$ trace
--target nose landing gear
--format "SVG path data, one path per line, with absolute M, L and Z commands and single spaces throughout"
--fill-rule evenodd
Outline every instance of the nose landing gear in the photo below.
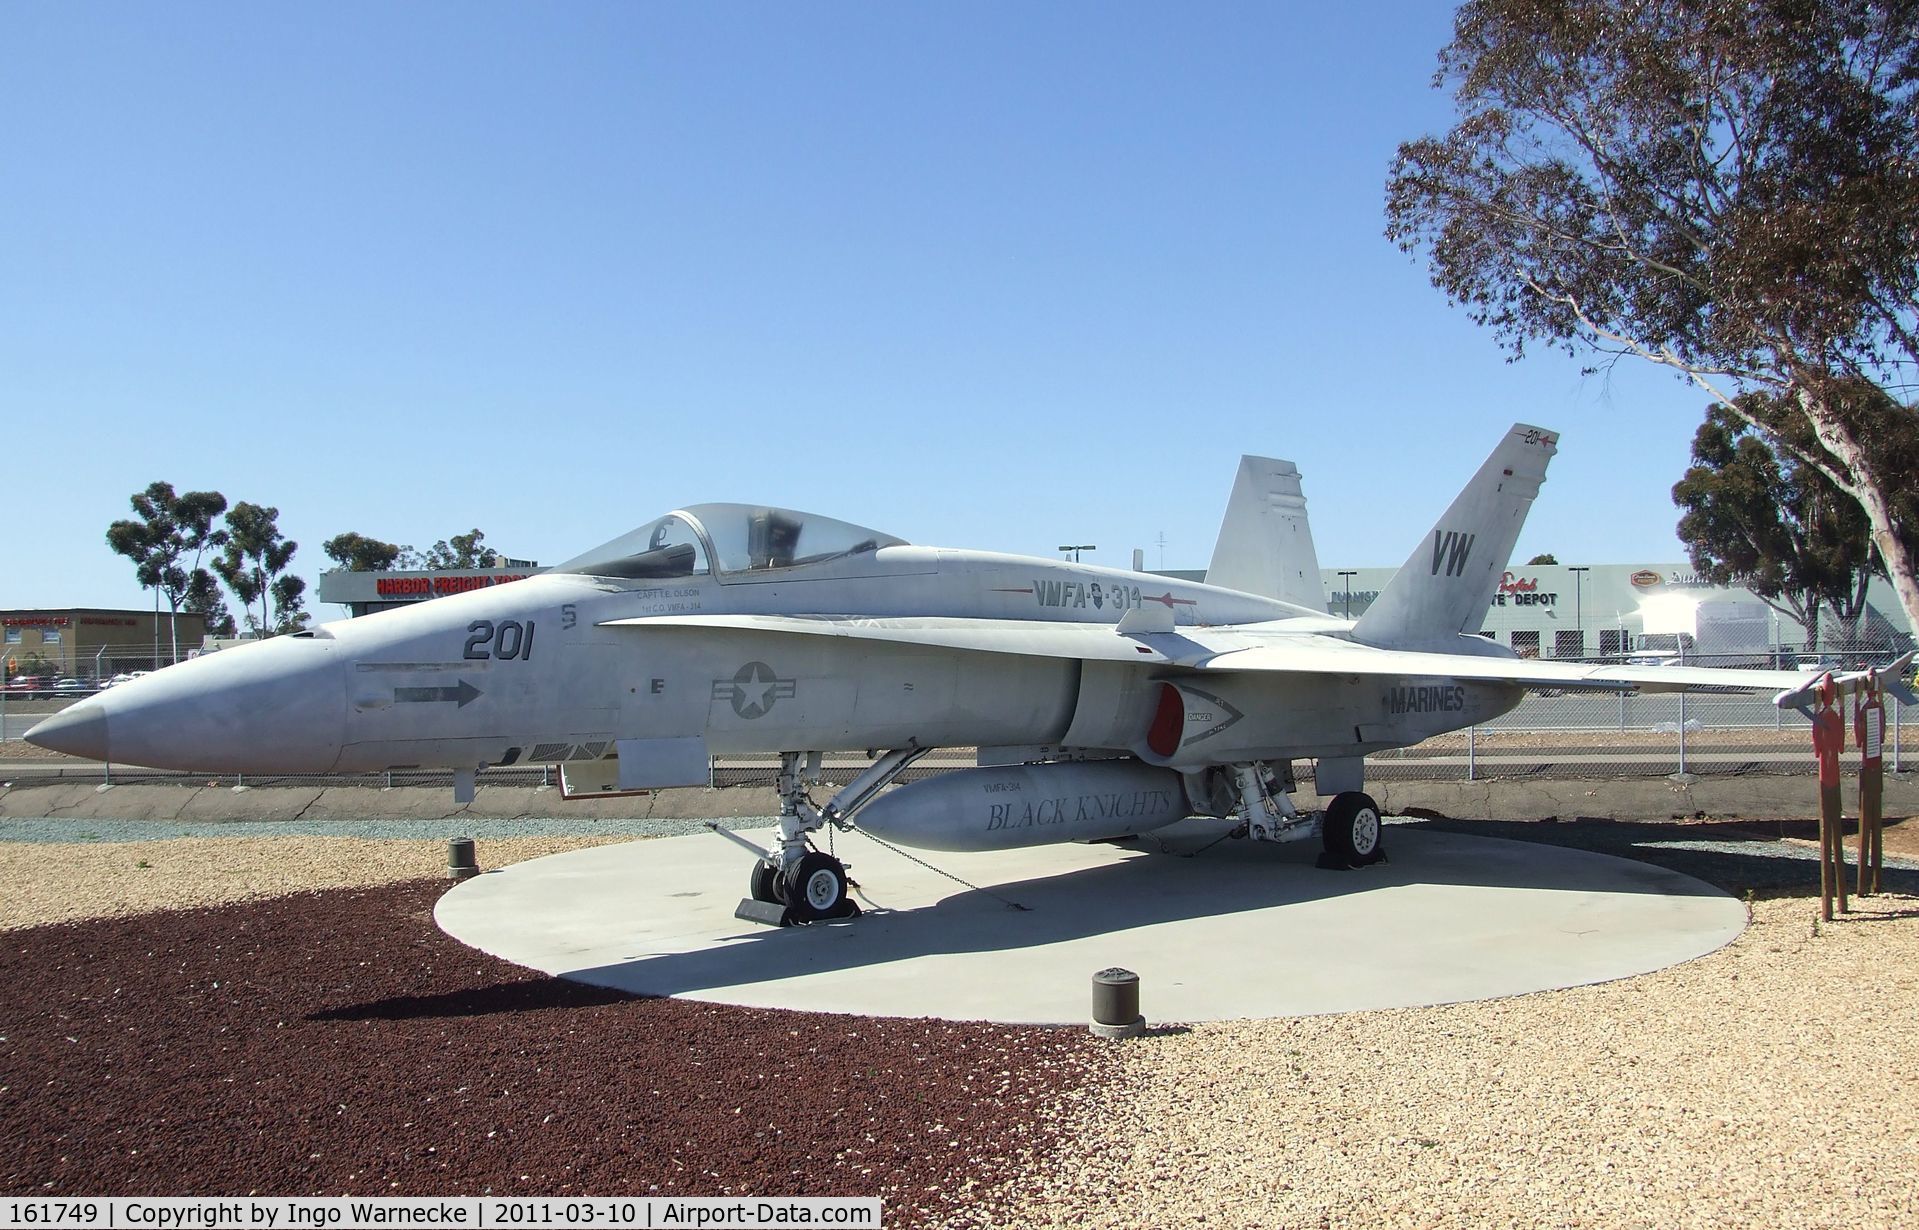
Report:
M 712 829 L 753 851 L 758 857 L 749 879 L 749 897 L 741 902 L 735 917 L 785 927 L 860 915 L 860 907 L 848 897 L 850 882 L 845 865 L 832 854 L 813 848 L 808 835 L 829 824 L 848 829 L 852 813 L 931 749 L 912 747 L 891 750 L 840 791 L 822 808 L 812 802 L 806 786 L 819 783 L 820 753 L 783 752 L 777 786 L 781 801 L 779 848 L 765 851 L 714 823 Z

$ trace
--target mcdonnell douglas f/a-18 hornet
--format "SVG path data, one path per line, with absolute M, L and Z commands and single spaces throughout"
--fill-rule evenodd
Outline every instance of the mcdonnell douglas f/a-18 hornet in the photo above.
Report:
M 829 823 L 924 849 L 970 851 L 1134 835 L 1198 815 L 1233 819 L 1244 838 L 1283 842 L 1320 835 L 1333 862 L 1357 867 L 1380 855 L 1380 810 L 1363 790 L 1364 756 L 1497 718 L 1534 689 L 1769 691 L 1803 706 L 1814 678 L 1795 672 L 1526 660 L 1476 634 L 1557 445 L 1555 432 L 1516 424 L 1371 606 L 1356 621 L 1327 614 L 1297 469 L 1284 461 L 1244 459 L 1205 584 L 1057 560 L 928 547 L 829 518 L 773 507 L 711 503 L 675 511 L 547 572 L 513 583 L 344 621 L 185 662 L 73 705 L 27 734 L 39 746 L 98 759 L 202 771 L 313 773 L 447 767 L 464 802 L 483 767 L 557 762 L 566 798 L 708 783 L 712 757 L 778 752 L 779 843 L 758 853 L 749 891 L 790 923 L 851 915 L 845 866 L 810 840 Z M 978 748 L 977 765 L 883 791 L 913 762 L 935 747 Z M 873 764 L 820 805 L 813 800 L 822 753 L 867 750 Z M 1325 810 L 1296 808 L 1294 762 L 1310 758 Z

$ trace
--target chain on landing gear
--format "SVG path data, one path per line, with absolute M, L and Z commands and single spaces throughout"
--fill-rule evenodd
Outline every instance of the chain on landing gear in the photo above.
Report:
M 830 825 L 849 830 L 851 814 L 931 748 L 910 747 L 889 751 L 821 807 L 813 802 L 807 788 L 820 782 L 821 752 L 782 752 L 777 788 L 781 801 L 778 848 L 766 852 L 714 824 L 710 827 L 760 854 L 749 880 L 750 897 L 735 914 L 740 917 L 791 925 L 859 915 L 859 906 L 849 898 L 847 867 L 831 853 L 818 851 L 808 835 Z

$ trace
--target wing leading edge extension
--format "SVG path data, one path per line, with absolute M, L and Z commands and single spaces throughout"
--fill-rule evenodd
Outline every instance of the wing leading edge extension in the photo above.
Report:
M 1166 663 L 1219 652 L 1197 644 L 1182 633 L 1120 635 L 1112 625 L 953 617 L 910 617 L 802 616 L 753 614 L 645 616 L 605 621 L 601 627 L 674 628 L 848 638 L 960 650 L 1055 658 Z

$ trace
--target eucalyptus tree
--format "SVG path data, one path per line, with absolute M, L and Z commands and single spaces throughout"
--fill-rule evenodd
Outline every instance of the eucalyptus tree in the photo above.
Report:
M 213 521 L 228 508 L 225 495 L 211 491 L 176 492 L 170 483 L 158 480 L 129 498 L 136 519 L 114 520 L 106 530 L 106 540 L 111 549 L 133 561 L 140 584 L 165 596 L 169 605 L 173 658 L 179 655 L 177 617 L 193 587 L 196 574 L 203 574 L 201 563 L 207 551 L 225 545 L 228 531 L 216 528 Z
M 407 548 L 350 531 L 335 536 L 322 544 L 323 552 L 343 568 L 352 571 L 384 571 L 392 568 Z
M 204 618 L 206 631 L 210 635 L 218 637 L 233 637 L 237 631 L 234 619 L 228 608 L 215 577 L 205 568 L 196 568 L 191 575 L 187 592 L 182 603 L 183 609 L 189 613 L 199 614 Z
M 234 505 L 226 517 L 228 537 L 221 554 L 212 565 L 240 601 L 248 625 L 264 636 L 283 630 L 284 618 L 274 618 L 273 603 L 288 596 L 298 601 L 299 590 L 288 594 L 276 585 L 299 545 L 282 537 L 277 527 L 278 508 L 243 502 Z M 257 618 L 251 605 L 260 603 Z
M 1872 547 L 1864 514 L 1817 469 L 1778 449 L 1749 422 L 1715 403 L 1694 436 L 1691 465 L 1671 492 L 1682 514 L 1676 530 L 1696 571 L 1718 585 L 1741 585 L 1802 626 L 1808 647 L 1819 645 L 1822 608 L 1830 608 L 1854 640 L 1871 576 L 1884 572 Z M 1802 425 L 1763 394 L 1749 394 L 1741 400 L 1749 416 L 1777 422 L 1782 432 L 1806 434 Z
M 1857 503 L 1913 628 L 1919 629 L 1919 589 L 1913 544 L 1898 533 L 1896 508 L 1915 480 L 1872 449 L 1873 414 L 1890 407 L 1910 418 L 1907 392 L 1919 376 L 1919 3 L 1855 0 L 1468 0 L 1456 13 L 1453 41 L 1442 51 L 1435 86 L 1451 88 L 1458 116 L 1450 132 L 1401 144 L 1387 184 L 1387 234 L 1406 251 L 1425 254 L 1433 282 L 1517 357 L 1533 342 L 1610 362 L 1628 355 L 1670 368 Z M 1805 429 L 1785 434 L 1744 407 L 1755 391 Z M 1881 391 L 1877 402 L 1850 395 L 1863 385 Z
M 497 566 L 500 557 L 492 550 L 483 546 L 484 533 L 475 527 L 465 535 L 455 534 L 448 540 L 438 541 L 420 557 L 420 567 L 432 569 L 484 568 Z

